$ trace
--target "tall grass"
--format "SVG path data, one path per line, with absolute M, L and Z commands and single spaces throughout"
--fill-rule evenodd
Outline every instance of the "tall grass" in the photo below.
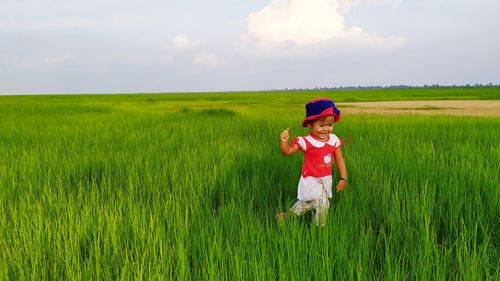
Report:
M 127 103 L 118 96 L 115 104 L 90 102 L 88 97 L 66 97 L 62 102 L 6 102 L 0 105 L 0 280 L 78 280 L 137 279 L 160 280 L 360 280 L 498 280 L 500 276 L 500 139 L 498 118 L 400 116 L 396 117 L 345 116 L 334 129 L 341 138 L 353 140 L 343 148 L 349 175 L 347 191 L 333 195 L 326 228 L 316 228 L 311 214 L 281 225 L 276 224 L 275 214 L 293 205 L 302 158 L 298 155 L 284 157 L 279 154 L 277 144 L 280 130 L 292 124 L 293 135 L 307 133 L 299 126 L 303 109 L 283 110 L 270 98 L 260 110 L 227 106 L 223 108 L 184 105 L 161 110 L 141 110 L 141 103 Z

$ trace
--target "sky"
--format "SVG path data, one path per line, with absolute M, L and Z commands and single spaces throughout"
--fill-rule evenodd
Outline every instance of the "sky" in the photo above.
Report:
M 14 1 L 0 0 L 0 94 L 107 93 L 255 91 L 281 89 L 328 87 L 409 85 L 418 86 L 435 84 L 452 85 L 500 83 L 500 1 L 496 0 L 196 0 L 18 0 Z

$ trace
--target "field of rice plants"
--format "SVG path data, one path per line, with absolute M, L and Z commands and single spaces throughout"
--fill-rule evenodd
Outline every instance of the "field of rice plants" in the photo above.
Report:
M 305 103 L 312 98 L 327 96 L 337 102 L 385 100 L 440 99 L 500 99 L 500 88 L 452 88 L 362 91 L 309 91 L 301 92 L 126 95 L 0 96 L 0 280 L 500 280 L 500 117 L 345 115 L 333 128 L 340 138 L 351 140 L 343 148 L 349 179 L 346 191 L 334 194 L 325 228 L 315 227 L 313 213 L 278 225 L 275 215 L 289 208 L 295 201 L 302 160 L 300 153 L 285 158 L 278 150 L 279 133 L 288 126 L 293 136 L 306 134 L 307 130 L 300 127 Z

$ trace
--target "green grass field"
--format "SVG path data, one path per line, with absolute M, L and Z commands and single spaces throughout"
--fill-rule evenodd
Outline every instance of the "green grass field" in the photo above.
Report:
M 500 117 L 491 118 L 405 115 L 395 116 L 345 115 L 333 130 L 340 138 L 352 140 L 343 149 L 349 177 L 347 190 L 332 197 L 327 227 L 317 228 L 311 214 L 278 225 L 275 214 L 290 207 L 295 199 L 302 158 L 300 153 L 286 158 L 280 155 L 278 145 L 281 129 L 290 126 L 292 136 L 308 133 L 299 126 L 304 114 L 304 104 L 311 98 L 329 96 L 337 102 L 387 100 L 437 99 L 500 99 L 500 88 L 451 88 L 361 91 L 132 95 L 3 96 L 0 102 L 0 280 L 338 280 L 500 280 Z

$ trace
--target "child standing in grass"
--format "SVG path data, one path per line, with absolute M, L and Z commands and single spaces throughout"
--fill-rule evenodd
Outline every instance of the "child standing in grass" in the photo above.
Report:
M 302 123 L 302 127 L 308 127 L 310 131 L 308 135 L 294 138 L 291 144 L 289 144 L 289 128 L 287 128 L 280 134 L 280 149 L 282 154 L 287 156 L 302 150 L 304 157 L 304 161 L 302 167 L 302 174 L 298 183 L 297 196 L 298 201 L 289 210 L 298 216 L 314 208 L 316 210 L 315 219 L 317 225 L 325 226 L 329 205 L 329 200 L 332 196 L 332 163 L 334 159 L 340 176 L 336 188 L 337 193 L 342 191 L 346 185 L 347 175 L 345 164 L 340 147 L 342 146 L 342 142 L 336 135 L 331 133 L 333 128 L 333 124 L 340 119 L 340 110 L 338 110 L 332 100 L 325 98 L 313 99 L 306 104 L 306 116 Z M 281 212 L 277 217 L 279 222 L 283 222 L 287 214 Z

